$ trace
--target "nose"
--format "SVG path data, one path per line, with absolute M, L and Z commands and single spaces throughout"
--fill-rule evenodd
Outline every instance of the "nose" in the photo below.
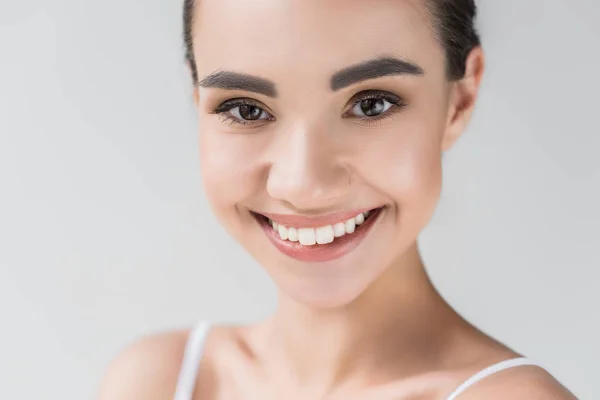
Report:
M 348 195 L 351 182 L 351 176 L 349 168 L 342 162 L 340 151 L 331 137 L 321 130 L 304 127 L 297 127 L 278 134 L 277 142 L 273 149 L 270 168 L 267 180 L 267 192 L 271 197 L 284 203 L 288 206 L 300 211 L 311 211 L 331 209 L 339 204 Z

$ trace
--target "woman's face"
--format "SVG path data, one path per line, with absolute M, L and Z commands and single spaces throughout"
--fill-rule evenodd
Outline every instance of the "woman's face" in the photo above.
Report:
M 453 125 L 453 85 L 446 80 L 444 51 L 435 39 L 424 1 L 379 0 L 375 2 L 352 0 L 304 0 L 274 1 L 198 0 L 193 35 L 200 84 L 197 93 L 203 179 L 210 204 L 224 226 L 270 274 L 282 292 L 296 301 L 315 306 L 336 306 L 350 302 L 402 257 L 432 216 L 441 188 L 441 155 L 461 128 Z M 371 211 L 363 223 L 365 211 Z

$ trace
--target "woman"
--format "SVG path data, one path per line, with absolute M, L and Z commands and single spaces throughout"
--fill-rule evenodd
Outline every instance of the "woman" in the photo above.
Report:
M 476 9 L 472 0 L 388 0 L 368 1 L 334 0 L 241 1 L 229 0 L 187 0 L 184 17 L 188 64 L 195 84 L 194 97 L 198 109 L 203 180 L 212 209 L 225 227 L 267 271 L 279 288 L 278 309 L 270 319 L 250 326 L 212 326 L 202 323 L 187 332 L 176 332 L 145 338 L 127 349 L 110 369 L 101 394 L 101 399 L 170 399 L 185 400 L 248 399 L 571 399 L 575 398 L 541 367 L 482 333 L 460 317 L 437 293 L 423 267 L 416 239 L 431 218 L 441 193 L 441 159 L 463 132 L 473 111 L 484 69 L 484 58 L 474 24 Z

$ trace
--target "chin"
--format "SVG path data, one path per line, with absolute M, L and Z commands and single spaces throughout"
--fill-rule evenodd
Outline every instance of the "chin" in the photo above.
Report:
M 329 309 L 345 307 L 353 303 L 374 284 L 385 272 L 384 263 L 371 264 L 372 267 L 380 264 L 382 268 L 365 268 L 365 263 L 361 262 L 356 264 L 339 266 L 336 272 L 322 270 L 318 273 L 313 272 L 304 274 L 292 273 L 290 269 L 278 269 L 270 274 L 279 291 L 279 295 L 283 301 L 287 299 L 310 308 L 319 309 Z M 373 262 L 384 260 L 371 260 Z
M 282 290 L 282 294 L 294 301 L 307 307 L 314 309 L 330 309 L 341 308 L 349 305 L 355 301 L 366 289 L 367 285 L 363 285 L 364 287 L 360 289 L 354 288 L 329 288 L 325 290 L 314 288 L 296 288 L 295 289 L 290 288 L 286 291 Z

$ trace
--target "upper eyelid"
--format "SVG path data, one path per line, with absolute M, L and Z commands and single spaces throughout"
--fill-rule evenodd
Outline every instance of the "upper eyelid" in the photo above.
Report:
M 248 98 L 238 97 L 239 98 L 234 98 L 226 100 L 222 102 L 214 108 L 216 109 L 225 108 L 231 106 L 232 108 L 240 105 L 244 105 L 244 104 L 256 106 L 261 108 L 264 106 L 262 102 Z
M 390 97 L 395 98 L 399 100 L 403 100 L 402 96 L 399 96 L 393 93 L 383 90 L 371 89 L 363 90 L 353 95 L 348 102 L 353 102 L 360 101 L 359 99 L 371 98 L 375 97 L 380 98 Z M 226 100 L 220 103 L 215 109 L 224 108 L 230 105 L 234 107 L 245 104 L 249 104 L 256 107 L 265 108 L 268 110 L 269 108 L 263 102 L 247 97 L 236 97 L 231 99 Z M 234 104 L 239 103 L 241 104 Z
M 227 112 L 236 107 L 246 104 L 261 108 L 261 109 L 271 115 L 275 114 L 262 102 L 248 97 L 241 97 L 241 96 L 226 100 L 222 102 L 214 108 L 214 112 Z M 354 105 L 358 102 L 370 98 L 383 98 L 390 97 L 396 99 L 396 102 L 404 103 L 404 98 L 386 90 L 378 89 L 365 89 L 354 94 L 348 101 L 348 103 L 345 108 L 349 105 Z
M 242 105 L 249 105 L 257 107 L 268 113 L 268 114 L 272 116 L 275 114 L 268 107 L 261 102 L 250 98 L 240 97 L 229 99 L 222 102 L 216 107 L 213 110 L 213 112 L 218 113 L 228 112 L 233 109 Z
M 363 99 L 374 98 L 393 98 L 399 101 L 404 101 L 404 98 L 391 92 L 383 90 L 365 90 L 360 92 L 359 92 L 353 96 L 350 100 L 351 101 L 355 102 L 359 101 Z

